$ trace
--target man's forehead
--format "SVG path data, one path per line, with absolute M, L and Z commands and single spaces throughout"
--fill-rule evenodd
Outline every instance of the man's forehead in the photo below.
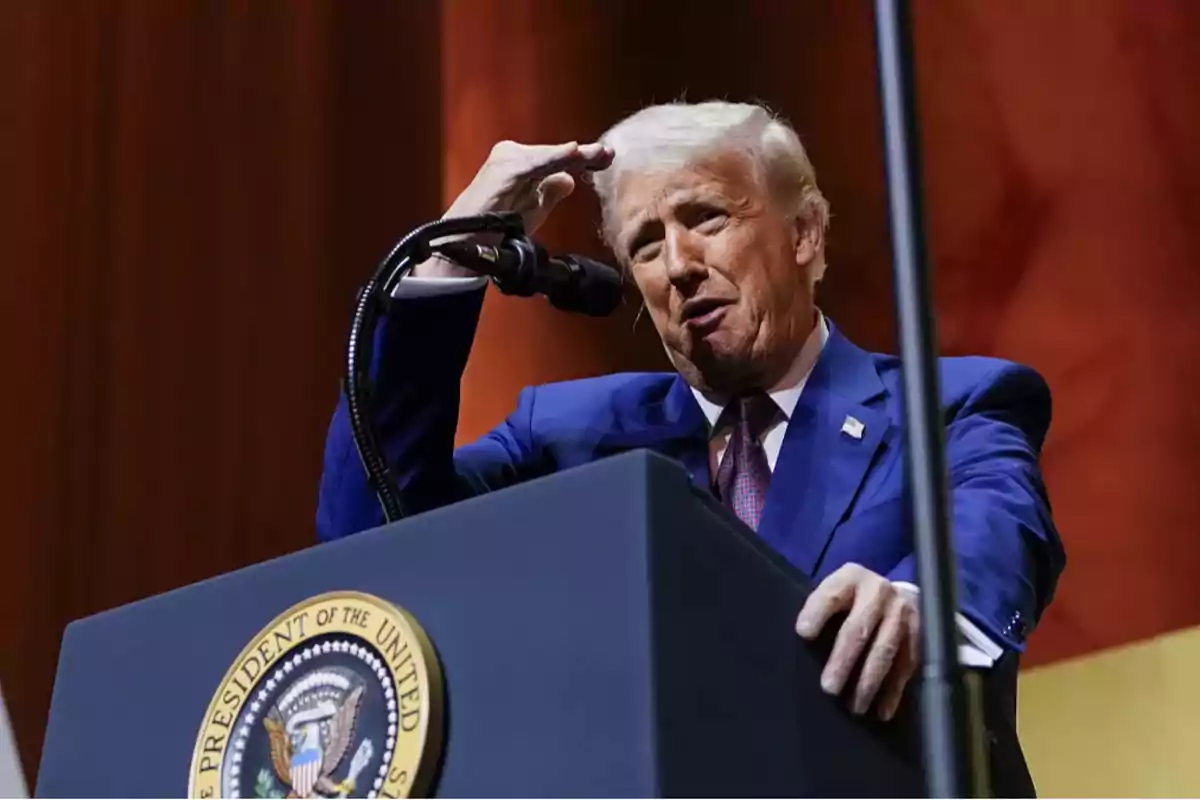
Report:
M 750 159 L 739 153 L 726 151 L 671 169 L 643 170 L 628 170 L 621 175 L 615 185 L 615 207 L 619 224 L 622 228 L 638 224 L 643 219 L 654 214 L 659 209 L 705 196 L 720 195 L 740 198 L 755 190 L 756 182 Z

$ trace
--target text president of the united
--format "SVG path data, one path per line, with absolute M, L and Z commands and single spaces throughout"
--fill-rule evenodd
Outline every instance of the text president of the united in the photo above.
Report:
M 797 634 L 812 639 L 839 611 L 847 611 L 821 679 L 826 692 L 845 692 L 854 711 L 890 718 L 919 662 L 919 617 L 912 537 L 905 510 L 899 363 L 892 357 L 867 353 L 851 343 L 815 305 L 813 292 L 823 274 L 829 211 L 804 148 L 791 127 L 760 106 L 710 102 L 668 104 L 642 109 L 589 144 L 535 145 L 501 142 L 446 215 L 519 210 L 532 233 L 585 176 L 600 196 L 604 237 L 637 287 L 676 372 L 614 375 L 525 389 L 507 420 L 476 442 L 454 449 L 460 385 L 485 291 L 485 283 L 447 262 L 427 261 L 402 286 L 405 308 L 383 329 L 375 355 L 376 417 L 388 456 L 409 500 L 430 508 L 635 447 L 650 447 L 678 458 L 749 526 L 818 585 L 796 619 Z M 989 357 L 940 359 L 951 510 L 957 560 L 963 661 L 987 670 L 1010 668 L 1053 594 L 1065 560 L 1039 469 L 1039 453 L 1050 422 L 1050 391 L 1033 369 Z M 355 451 L 342 400 L 329 430 L 318 512 L 319 536 L 327 541 L 378 525 L 383 520 Z M 857 663 L 863 665 L 855 687 L 844 686 Z

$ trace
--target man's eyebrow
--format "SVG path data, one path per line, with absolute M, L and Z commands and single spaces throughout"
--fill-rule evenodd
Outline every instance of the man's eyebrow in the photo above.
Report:
M 632 235 L 629 236 L 625 244 L 625 249 L 628 251 L 633 251 L 648 234 L 648 230 L 653 221 L 649 214 L 642 214 L 640 219 L 635 222 Z M 627 253 L 632 256 L 632 252 Z
M 724 196 L 719 192 L 715 192 L 705 187 L 687 187 L 674 190 L 660 200 L 674 208 L 686 207 L 690 205 L 721 204 Z M 648 234 L 648 228 L 659 221 L 651 210 L 644 210 L 636 214 L 623 228 L 634 232 L 623 241 L 618 237 L 618 245 L 626 255 L 632 256 L 636 245 Z
M 628 255 L 632 255 L 631 249 L 633 245 L 645 236 L 648 227 L 652 221 L 652 214 L 648 211 L 643 211 L 635 215 L 630 222 L 625 227 L 627 230 L 632 229 L 632 234 L 619 241 L 620 248 Z

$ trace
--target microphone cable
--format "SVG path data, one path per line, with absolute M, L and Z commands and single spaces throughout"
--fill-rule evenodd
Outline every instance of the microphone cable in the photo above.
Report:
M 527 242 L 520 213 L 506 212 L 443 219 L 427 223 L 410 232 L 393 247 L 358 293 L 350 328 L 343 385 L 352 436 L 369 485 L 378 498 L 386 524 L 410 515 L 409 510 L 379 444 L 369 411 L 373 399 L 374 383 L 370 371 L 373 358 L 376 327 L 381 316 L 391 310 L 392 295 L 402 279 L 416 266 L 436 254 L 437 248 L 429 243 L 436 239 L 464 234 L 501 233 L 505 238 Z

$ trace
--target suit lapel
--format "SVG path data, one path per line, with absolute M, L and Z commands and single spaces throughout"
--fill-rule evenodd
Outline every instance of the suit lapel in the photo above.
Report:
M 759 530 L 761 536 L 800 570 L 813 575 L 839 521 L 853 501 L 890 428 L 890 419 L 874 402 L 885 393 L 871 357 L 852 344 L 831 326 L 830 336 L 791 416 L 772 480 Z
M 830 323 L 830 335 L 790 419 L 759 527 L 759 535 L 794 565 L 813 576 L 839 522 L 850 507 L 881 447 L 890 437 L 891 420 L 881 407 L 885 391 L 871 356 L 851 343 Z M 711 491 L 708 424 L 687 383 L 677 374 L 666 373 L 650 391 L 658 399 L 638 398 L 618 405 L 616 425 L 600 439 L 597 455 L 645 447 L 681 462 L 697 489 Z M 842 431 L 849 420 L 851 432 Z

